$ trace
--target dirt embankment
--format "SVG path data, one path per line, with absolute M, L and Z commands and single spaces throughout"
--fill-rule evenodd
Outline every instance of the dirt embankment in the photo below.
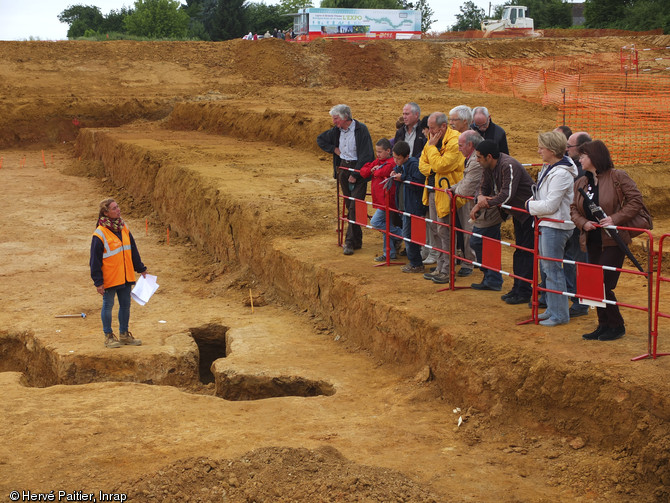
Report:
M 482 41 L 444 43 L 413 41 L 380 42 L 361 44 L 320 40 L 307 44 L 288 43 L 273 39 L 256 42 L 234 41 L 223 44 L 196 42 L 2 42 L 0 48 L 0 146 L 7 146 L 30 142 L 57 142 L 73 140 L 80 127 L 116 126 L 140 119 L 155 120 L 166 117 L 177 102 L 216 100 L 267 91 L 273 86 L 291 86 L 309 92 L 323 88 L 343 88 L 360 92 L 409 86 L 418 100 L 422 89 L 446 82 L 453 57 L 487 57 L 500 59 L 563 56 L 569 53 L 616 52 L 631 41 L 623 36 L 596 39 L 568 40 L 554 39 Z M 662 44 L 664 37 L 639 37 L 641 45 Z

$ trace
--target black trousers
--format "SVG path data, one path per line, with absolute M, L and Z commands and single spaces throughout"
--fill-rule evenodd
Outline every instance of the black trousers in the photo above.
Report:
M 621 268 L 624 262 L 625 254 L 618 246 L 610 246 L 602 247 L 599 243 L 594 245 L 588 244 L 587 247 L 589 263 L 614 267 Z M 599 325 L 609 327 L 620 327 L 624 325 L 624 320 L 617 305 L 607 304 L 605 308 L 598 307 L 597 312 Z M 617 300 L 614 292 L 621 272 L 605 270 L 603 274 L 605 293 L 605 299 L 615 301 Z
M 533 264 L 533 253 L 515 249 L 513 256 L 513 271 L 514 275 L 530 280 L 527 282 L 514 277 L 514 285 L 512 290 L 517 296 L 531 298 L 532 292 Z M 517 218 L 513 218 L 513 222 L 515 235 L 515 243 L 528 249 L 533 250 L 534 246 L 533 218 L 528 216 L 522 223 Z
M 351 172 L 347 170 L 340 170 L 339 177 L 338 176 L 342 195 L 353 198 L 363 200 L 365 199 L 367 190 L 367 181 L 363 180 L 357 180 L 354 184 L 350 184 L 348 180 Z M 362 245 L 362 230 L 360 225 L 349 223 L 348 222 L 347 227 L 344 244 L 354 249 L 359 249 Z M 344 198 L 343 203 L 348 212 L 346 216 L 348 220 L 356 220 L 355 200 Z

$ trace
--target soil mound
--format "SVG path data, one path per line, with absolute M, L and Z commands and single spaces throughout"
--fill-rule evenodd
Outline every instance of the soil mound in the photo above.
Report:
M 304 448 L 271 447 L 258 449 L 232 460 L 214 460 L 206 458 L 191 458 L 171 464 L 153 474 L 146 476 L 113 491 L 127 492 L 129 501 L 190 502 L 194 503 L 215 501 L 232 502 L 265 502 L 282 503 L 302 501 L 317 501 L 326 502 L 395 501 L 428 503 L 437 501 L 430 491 L 401 474 L 391 470 L 361 465 L 349 461 L 338 451 L 331 447 L 322 447 L 312 450 Z

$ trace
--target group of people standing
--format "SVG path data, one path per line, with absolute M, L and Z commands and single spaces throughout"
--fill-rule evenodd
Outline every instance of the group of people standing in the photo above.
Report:
M 295 32 L 291 29 L 285 31 L 281 29 L 274 28 L 272 33 L 266 31 L 264 35 L 260 36 L 256 33 L 250 32 L 242 37 L 245 40 L 257 40 L 260 38 L 266 39 L 271 38 L 277 38 L 283 40 L 292 40 L 296 38 Z
M 370 223 L 373 227 L 386 230 L 386 201 L 391 208 L 389 226 L 391 236 L 403 236 L 409 263 L 402 267 L 404 273 L 422 273 L 425 279 L 440 284 L 450 282 L 450 259 L 446 251 L 450 250 L 450 213 L 455 211 L 456 227 L 468 232 L 457 232 L 457 250 L 462 259 L 458 277 L 472 275 L 473 262 L 482 263 L 482 244 L 484 237 L 499 240 L 501 223 L 512 216 L 516 245 L 513 258 L 514 283 L 511 290 L 500 297 L 508 304 L 523 304 L 531 302 L 533 270 L 534 222 L 538 221 L 541 285 L 539 300 L 545 311 L 539 314 L 540 324 L 548 327 L 566 324 L 572 318 L 588 314 L 588 306 L 559 292 L 576 293 L 576 267 L 564 260 L 610 266 L 604 270 L 604 299 L 616 301 L 614 292 L 620 273 L 612 268 L 622 268 L 625 253 L 604 227 L 611 225 L 624 226 L 644 208 L 641 195 L 634 181 L 623 171 L 614 169 L 610 154 L 605 144 L 583 132 L 572 133 L 566 125 L 538 135 L 538 150 L 543 166 L 535 182 L 519 161 L 510 156 L 505 130 L 493 122 L 486 107 L 469 108 L 466 104 L 455 107 L 448 113 L 436 112 L 420 119 L 420 107 L 411 101 L 403 107 L 402 118 L 392 139 L 381 138 L 374 147 L 367 126 L 353 118 L 350 107 L 343 104 L 334 106 L 329 112 L 334 126 L 318 136 L 317 143 L 322 150 L 333 154 L 333 173 L 341 188 L 349 219 L 342 253 L 349 256 L 362 247 L 362 229 L 355 223 L 355 199 L 366 199 L 367 183 L 371 179 L 373 204 L 376 210 Z M 583 339 L 606 341 L 618 339 L 625 334 L 624 322 L 617 305 L 608 303 L 598 309 L 598 326 L 593 332 L 582 335 Z M 430 218 L 426 226 L 427 246 L 423 254 L 419 244 L 411 241 L 411 215 Z M 501 291 L 503 280 L 500 271 L 484 268 L 482 281 L 471 285 L 472 289 Z M 385 262 L 387 249 L 392 260 L 401 252 L 402 239 L 392 237 L 388 246 L 385 235 L 383 253 L 374 259 Z M 592 215 L 592 203 L 603 208 L 606 217 Z M 628 232 L 620 229 L 619 234 L 626 245 L 632 240 Z M 435 260 L 431 262 L 430 251 L 440 250 Z M 425 272 L 425 265 L 436 263 L 435 268 Z

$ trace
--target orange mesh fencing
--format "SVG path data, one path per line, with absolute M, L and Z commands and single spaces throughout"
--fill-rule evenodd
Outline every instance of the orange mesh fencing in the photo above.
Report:
M 663 35 L 663 29 L 658 29 L 646 31 L 635 31 L 612 29 L 574 29 L 547 29 L 535 30 L 534 36 L 540 36 L 546 38 L 587 38 L 611 36 L 618 36 L 622 37 L 630 35 L 636 36 L 647 35 Z M 484 38 L 484 32 L 480 30 L 466 30 L 468 31 L 450 32 L 438 32 L 434 31 L 421 35 L 425 39 L 471 39 Z M 499 32 L 495 32 L 492 36 L 496 38 L 500 37 L 507 38 L 520 38 L 520 34 L 508 34 Z M 524 36 L 529 36 L 529 33 Z
M 540 30 L 545 38 L 589 38 L 611 36 L 617 36 L 622 37 L 630 35 L 636 36 L 647 35 L 663 35 L 663 29 L 661 28 L 645 31 L 636 31 L 613 29 L 546 29 Z
M 523 60 L 523 66 L 483 59 L 454 59 L 449 77 L 449 86 L 463 90 L 515 97 L 527 101 L 557 106 L 557 124 L 567 124 L 574 131 L 587 131 L 592 137 L 600 139 L 608 145 L 615 162 L 619 164 L 646 163 L 665 160 L 670 144 L 670 77 L 658 74 L 644 74 L 616 73 L 621 62 L 621 54 L 610 53 L 583 58 L 563 58 Z M 601 72 L 608 67 L 616 69 L 611 73 L 590 73 L 597 70 Z

